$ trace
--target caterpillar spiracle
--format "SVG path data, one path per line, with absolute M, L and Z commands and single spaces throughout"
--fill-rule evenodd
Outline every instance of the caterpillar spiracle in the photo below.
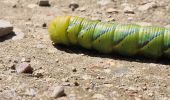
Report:
M 169 57 L 170 59 L 170 29 L 168 28 L 159 27 L 155 26 L 141 26 L 134 24 L 120 24 L 112 22 L 103 22 L 92 20 L 87 19 L 74 16 L 58 16 L 51 22 L 48 29 L 50 38 L 55 44 L 74 45 L 79 45 L 87 49 L 94 49 L 100 52 L 105 53 L 112 53 L 112 52 L 127 56 L 140 55 L 142 55 L 151 58 L 159 58 L 163 56 Z

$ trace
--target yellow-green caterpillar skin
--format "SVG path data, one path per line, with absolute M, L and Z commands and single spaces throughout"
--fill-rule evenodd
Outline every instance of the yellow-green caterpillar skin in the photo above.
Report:
M 105 53 L 112 53 L 110 52 L 118 53 L 122 55 L 132 56 L 135 55 L 142 55 L 151 58 L 158 58 L 164 56 L 169 57 L 170 59 L 170 29 L 153 26 L 141 26 L 133 24 L 119 24 L 112 22 L 103 22 L 85 19 L 85 18 L 66 16 L 59 16 L 53 20 L 49 26 L 49 29 L 48 29 L 50 37 L 53 42 L 57 44 L 72 45 L 79 45 L 87 49 L 94 49 L 100 52 Z

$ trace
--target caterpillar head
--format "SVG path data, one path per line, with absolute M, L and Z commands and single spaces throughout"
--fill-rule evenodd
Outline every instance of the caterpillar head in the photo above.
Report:
M 55 43 L 60 44 L 64 44 L 68 45 L 69 43 L 68 38 L 66 34 L 67 34 L 67 29 L 69 25 L 70 17 L 71 16 L 57 16 L 50 24 L 48 28 L 49 35 L 51 40 Z

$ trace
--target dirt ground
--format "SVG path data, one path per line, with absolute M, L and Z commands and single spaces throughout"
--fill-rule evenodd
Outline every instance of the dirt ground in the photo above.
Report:
M 105 21 L 115 21 L 121 23 L 136 23 L 149 24 L 170 27 L 170 0 L 93 0 L 74 0 L 74 2 L 80 6 L 73 11 L 73 8 L 69 8 L 69 4 L 73 4 L 73 0 L 50 0 L 51 7 L 41 7 L 37 4 L 38 0 L 0 0 L 0 18 L 11 22 L 13 26 L 21 31 L 25 36 L 18 39 L 7 38 L 0 42 L 0 100 L 49 100 L 54 99 L 51 95 L 55 86 L 64 86 L 66 96 L 57 99 L 62 100 L 91 100 L 95 99 L 100 100 L 170 100 L 170 64 L 168 59 L 153 60 L 142 58 L 133 58 L 110 55 L 99 54 L 94 51 L 91 51 L 77 48 L 58 46 L 53 46 L 48 36 L 47 26 L 52 19 L 59 15 L 71 15 L 78 16 Z M 18 74 L 15 70 L 11 69 L 11 66 L 19 66 L 23 60 L 30 60 L 30 63 L 34 70 L 32 74 Z M 147 4 L 151 5 L 147 10 Z

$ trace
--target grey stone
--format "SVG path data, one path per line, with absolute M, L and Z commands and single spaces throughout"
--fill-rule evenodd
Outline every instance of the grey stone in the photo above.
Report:
M 58 98 L 61 97 L 66 96 L 65 92 L 64 91 L 64 87 L 62 86 L 56 86 L 54 89 L 53 93 L 52 94 L 53 99 L 54 98 Z
M 25 62 L 22 63 L 17 67 L 16 68 L 17 73 L 28 73 L 32 74 L 33 73 L 33 69 L 29 63 Z
M 4 20 L 0 20 L 0 37 L 4 36 L 10 33 L 12 33 L 13 29 L 13 27 L 10 23 L 10 22 Z
M 16 35 L 12 37 L 12 40 L 15 40 L 13 41 L 22 39 L 26 36 L 25 35 L 20 29 L 16 28 L 13 29 L 15 30 L 13 30 L 15 34 Z

